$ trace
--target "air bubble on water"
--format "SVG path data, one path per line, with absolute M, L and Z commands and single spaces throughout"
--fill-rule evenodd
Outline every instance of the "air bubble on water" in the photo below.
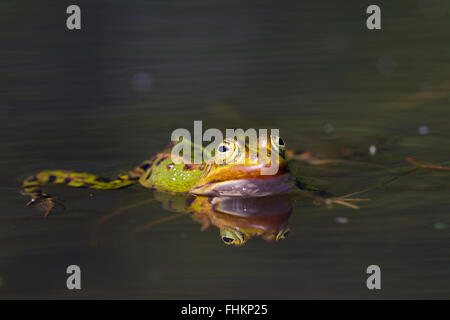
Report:
M 163 278 L 163 276 L 159 270 L 150 270 L 147 275 L 149 281 L 153 283 L 157 283 L 161 281 Z
M 370 155 L 374 156 L 376 154 L 377 150 L 376 146 L 375 145 L 371 145 L 369 148 L 369 151 Z
M 334 126 L 332 124 L 328 123 L 326 123 L 323 127 L 323 131 L 327 134 L 329 134 L 333 132 L 334 130 Z
M 141 73 L 137 73 L 132 76 L 131 82 L 133 89 L 137 91 L 138 92 L 148 92 L 152 84 L 152 80 L 148 73 L 143 72 L 139 72 Z
M 335 221 L 340 224 L 347 224 L 349 221 L 349 219 L 345 217 L 336 217 Z
M 392 56 L 386 55 L 382 56 L 377 60 L 376 65 L 378 72 L 384 75 L 390 75 L 394 72 L 397 67 L 397 64 L 395 60 Z
M 331 35 L 331 36 L 324 39 L 323 40 L 323 45 L 325 50 L 332 53 L 340 53 L 345 51 L 348 47 L 349 42 L 347 37 L 346 36 L 341 34 L 342 35 Z
M 428 135 L 430 132 L 430 130 L 428 126 L 424 125 L 418 127 L 418 133 L 421 135 Z
M 434 225 L 434 228 L 438 230 L 441 230 L 449 228 L 447 227 L 449 226 L 445 223 L 440 222 L 436 222 Z
M 424 82 L 422 83 L 420 83 L 419 87 L 419 91 L 423 93 L 431 93 L 433 90 L 433 86 L 431 84 Z

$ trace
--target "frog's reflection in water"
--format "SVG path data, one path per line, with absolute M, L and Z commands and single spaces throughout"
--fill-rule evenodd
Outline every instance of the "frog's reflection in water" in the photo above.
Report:
M 225 244 L 239 246 L 244 244 L 254 237 L 260 237 L 267 241 L 272 242 L 280 240 L 285 238 L 289 232 L 288 220 L 292 210 L 292 204 L 290 198 L 286 196 L 257 197 L 253 198 L 231 197 L 215 197 L 183 196 L 156 192 L 155 197 L 162 205 L 166 209 L 170 211 L 191 213 L 193 219 L 202 225 L 201 229 L 203 230 L 211 226 L 217 227 L 220 231 L 220 237 Z

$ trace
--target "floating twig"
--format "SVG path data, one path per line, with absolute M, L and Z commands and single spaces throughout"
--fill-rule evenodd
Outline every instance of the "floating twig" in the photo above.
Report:
M 417 167 L 428 169 L 446 170 L 450 170 L 450 167 L 446 166 L 433 164 L 421 163 L 415 160 L 415 159 L 411 157 L 407 157 L 406 156 L 405 161 Z

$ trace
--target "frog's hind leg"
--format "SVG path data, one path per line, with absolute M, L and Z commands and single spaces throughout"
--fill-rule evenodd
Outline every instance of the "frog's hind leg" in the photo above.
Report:
M 303 196 L 307 196 L 312 197 L 314 204 L 319 205 L 325 205 L 331 208 L 333 204 L 335 204 L 358 210 L 359 206 L 354 203 L 356 202 L 367 201 L 370 199 L 364 198 L 349 198 L 345 196 L 341 197 L 339 196 L 335 196 L 329 193 L 323 191 L 319 191 L 312 188 L 308 190 L 305 189 L 301 190 L 297 189 L 297 193 Z
M 359 209 L 359 206 L 358 206 L 352 202 L 370 201 L 366 198 L 354 198 L 336 197 L 332 197 L 324 199 L 327 206 L 331 206 L 334 204 L 342 205 L 343 206 L 357 210 Z
M 94 174 L 83 172 L 79 172 L 67 170 L 51 170 L 43 171 L 35 175 L 29 177 L 22 183 L 23 194 L 31 197 L 31 199 L 26 205 L 36 205 L 45 212 L 46 217 L 57 203 L 56 199 L 43 191 L 42 189 L 45 185 L 54 184 L 60 184 L 72 187 L 107 190 L 124 188 L 137 183 L 139 178 L 150 165 L 145 162 L 128 173 L 121 174 L 112 179 L 104 178 Z
M 312 197 L 314 204 L 319 205 L 325 205 L 330 207 L 334 204 L 342 205 L 343 206 L 357 210 L 360 207 L 353 203 L 355 202 L 367 201 L 370 199 L 362 198 L 355 198 L 350 196 L 356 195 L 358 193 L 354 193 L 343 196 L 336 196 L 332 194 L 322 190 L 310 184 L 304 179 L 296 178 L 296 188 L 295 193 L 299 194 L 299 195 Z

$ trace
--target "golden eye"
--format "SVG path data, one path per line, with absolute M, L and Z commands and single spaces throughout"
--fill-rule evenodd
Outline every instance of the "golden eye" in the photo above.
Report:
M 280 239 L 282 240 L 286 238 L 290 231 L 290 230 L 289 226 L 286 226 L 282 228 L 278 233 L 276 237 L 276 241 L 280 240 Z
M 233 229 L 221 229 L 220 232 L 221 238 L 224 243 L 228 245 L 234 245 L 238 246 L 244 244 L 247 240 L 245 234 L 237 230 Z
M 271 135 L 271 145 L 272 149 L 274 152 L 278 152 L 278 150 L 280 154 L 283 155 L 285 150 L 285 142 L 279 137 L 275 135 Z
M 240 153 L 240 148 L 238 144 L 232 139 L 226 139 L 217 147 L 216 154 L 216 163 L 219 164 L 228 164 L 232 162 L 239 157 Z

